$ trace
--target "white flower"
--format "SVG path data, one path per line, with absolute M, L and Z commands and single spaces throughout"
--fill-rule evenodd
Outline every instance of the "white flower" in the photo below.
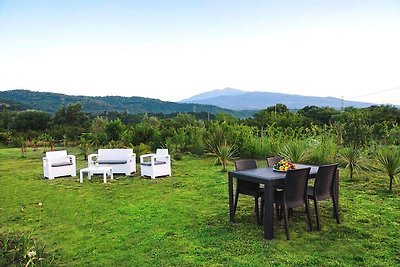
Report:
M 35 257 L 36 255 L 36 251 L 29 251 L 27 254 L 28 257 L 31 258 Z
M 39 207 L 42 207 L 43 205 L 42 201 L 41 203 L 40 201 L 38 204 Z

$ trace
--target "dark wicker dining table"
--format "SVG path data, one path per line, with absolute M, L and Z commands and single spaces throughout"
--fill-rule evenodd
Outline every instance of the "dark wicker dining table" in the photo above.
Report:
M 234 205 L 233 178 L 259 183 L 264 185 L 264 211 L 263 209 L 264 216 L 263 225 L 264 239 L 274 239 L 274 191 L 274 186 L 280 184 L 284 181 L 286 174 L 285 172 L 281 172 L 275 171 L 271 166 L 266 168 L 259 168 L 240 171 L 232 171 L 228 172 L 229 205 L 230 221 L 234 223 Z M 318 166 L 298 164 L 296 164 L 297 168 L 304 168 L 311 167 L 310 174 L 310 178 L 314 178 L 318 170 Z M 337 202 L 339 202 L 339 174 L 337 171 L 334 183 L 335 183 L 335 188 L 334 192 Z

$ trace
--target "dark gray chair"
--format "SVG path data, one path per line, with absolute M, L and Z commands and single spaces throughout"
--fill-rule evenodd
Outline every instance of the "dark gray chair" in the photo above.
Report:
M 333 164 L 329 165 L 323 165 L 319 167 L 317 174 L 315 179 L 314 186 L 308 186 L 307 193 L 308 199 L 312 199 L 314 202 L 316 217 L 317 226 L 317 230 L 320 230 L 320 219 L 318 205 L 318 201 L 320 201 L 328 199 L 332 199 L 333 204 L 334 216 L 338 224 L 340 224 L 339 211 L 338 213 L 337 201 L 335 193 L 335 183 L 336 175 L 338 164 Z
M 290 238 L 288 226 L 288 209 L 296 207 L 305 205 L 305 209 L 307 214 L 308 224 L 308 230 L 312 232 L 312 227 L 310 213 L 309 204 L 307 196 L 307 183 L 310 171 L 311 168 L 302 168 L 304 169 L 287 170 L 286 176 L 284 184 L 283 191 L 275 191 L 274 196 L 274 200 L 275 204 L 280 208 L 283 213 L 284 217 L 285 229 L 287 240 L 291 239 Z
M 273 157 L 267 157 L 266 159 L 267 165 L 268 167 L 272 167 L 281 160 L 283 160 L 283 157 L 277 156 Z
M 261 224 L 260 217 L 259 204 L 259 199 L 262 196 L 263 192 L 258 183 L 240 180 L 238 179 L 237 181 L 235 198 L 234 209 L 234 214 L 235 216 L 239 195 L 240 194 L 248 195 L 254 197 L 255 205 L 255 209 L 256 219 L 258 224 Z M 235 164 L 235 169 L 238 171 L 258 168 L 255 160 L 238 160 L 234 162 Z

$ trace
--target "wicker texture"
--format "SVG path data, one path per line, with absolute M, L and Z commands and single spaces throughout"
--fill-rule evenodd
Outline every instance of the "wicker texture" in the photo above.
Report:
M 273 157 L 267 157 L 266 159 L 267 165 L 268 167 L 272 167 L 281 160 L 283 160 L 283 157 L 277 156 Z
M 307 196 L 307 183 L 310 171 L 310 168 L 306 168 L 302 169 L 288 170 L 286 176 L 283 191 L 276 191 L 274 197 L 276 205 L 280 207 L 284 215 L 285 229 L 287 240 L 291 239 L 290 238 L 288 227 L 288 209 L 304 205 L 306 210 L 308 222 L 308 227 L 309 231 L 312 231 L 311 219 L 310 217 L 309 204 Z
M 314 186 L 308 186 L 307 192 L 308 198 L 313 200 L 315 209 L 317 225 L 317 229 L 320 230 L 320 218 L 319 214 L 318 201 L 329 199 L 332 199 L 334 212 L 334 215 L 339 225 L 340 221 L 338 211 L 337 202 L 335 198 L 334 187 L 336 175 L 338 164 L 333 164 L 329 165 L 323 165 L 319 167 L 314 184 Z
M 255 205 L 255 211 L 256 219 L 258 224 L 261 224 L 260 217 L 259 204 L 258 206 L 259 199 L 262 195 L 262 189 L 260 189 L 260 185 L 257 183 L 242 180 L 238 179 L 237 182 L 235 198 L 234 209 L 234 215 L 236 212 L 237 204 L 238 202 L 239 194 L 249 195 L 254 197 Z M 257 164 L 255 160 L 238 160 L 234 162 L 235 164 L 235 169 L 238 171 L 251 169 L 255 169 L 257 168 Z

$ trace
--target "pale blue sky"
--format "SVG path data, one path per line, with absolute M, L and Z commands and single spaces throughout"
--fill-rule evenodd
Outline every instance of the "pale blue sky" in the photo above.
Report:
M 134 1 L 16 0 L 0 0 L 0 91 L 19 88 L 79 95 L 107 95 L 140 96 L 176 101 L 206 91 L 228 87 L 249 91 L 264 91 L 323 96 L 330 96 L 361 101 L 400 104 L 400 1 L 304 1 Z

